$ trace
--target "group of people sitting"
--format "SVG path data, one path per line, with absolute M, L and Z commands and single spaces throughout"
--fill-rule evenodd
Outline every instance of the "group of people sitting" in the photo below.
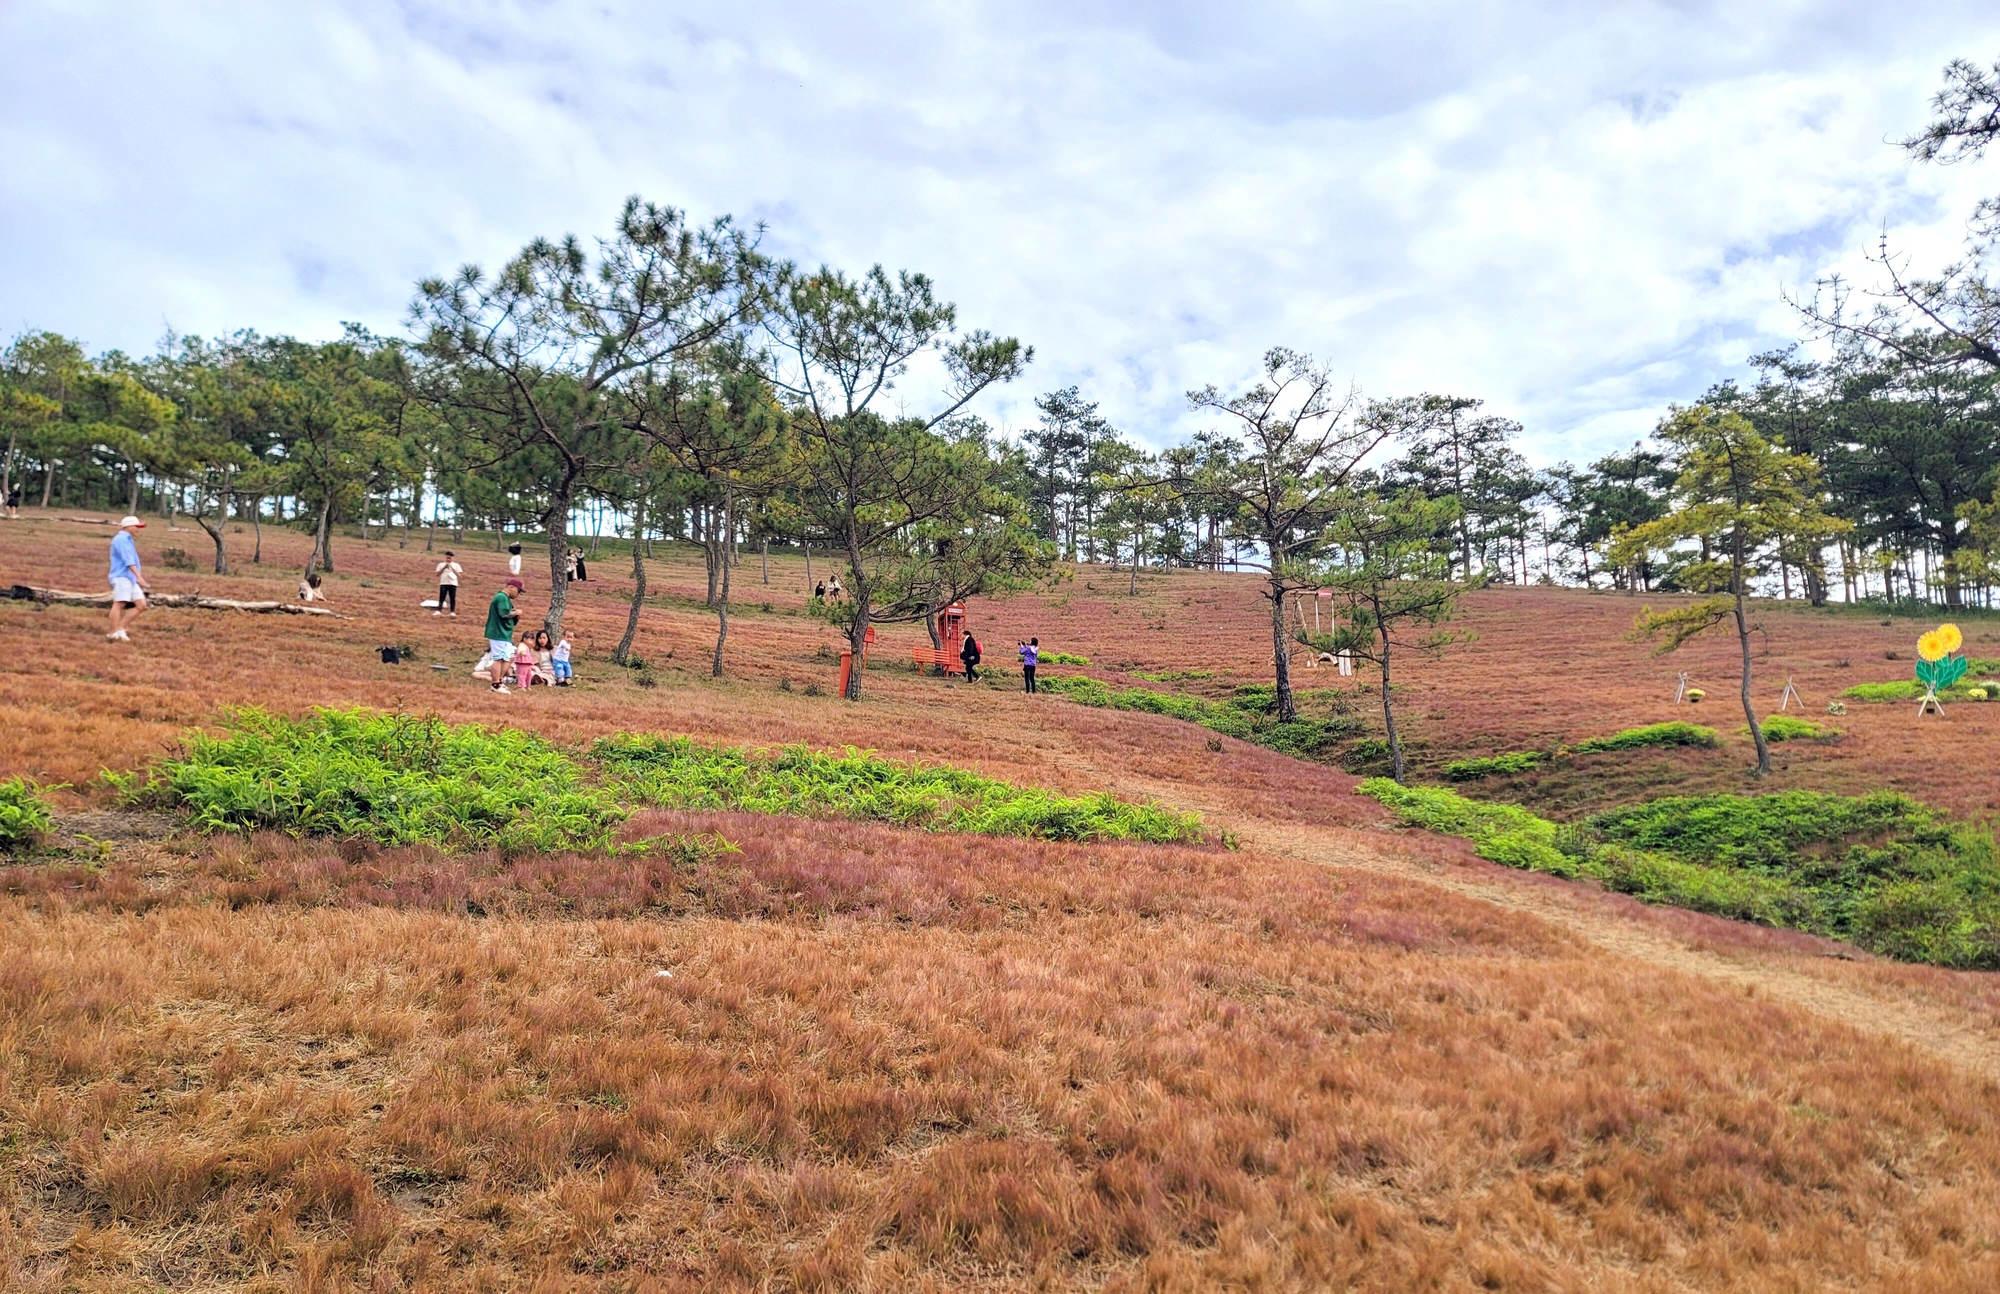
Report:
M 837 574 L 831 577 L 830 583 L 824 579 L 816 584 L 813 595 L 814 599 L 818 601 L 829 600 L 838 600 L 844 596 L 844 589 Z
M 503 665 L 502 676 L 512 672 L 517 687 L 524 690 L 536 685 L 570 686 L 573 680 L 570 641 L 567 636 L 555 641 L 545 628 L 531 635 L 523 633 L 518 642 L 511 644 L 509 657 L 495 657 L 490 653 L 475 672 L 489 672 L 496 661 Z M 494 686 L 496 691 L 508 691 L 502 681 Z
M 505 694 L 510 673 L 517 687 L 525 691 L 536 684 L 569 687 L 573 680 L 571 643 L 566 635 L 556 641 L 546 629 L 522 633 L 517 643 L 513 634 L 520 617 L 511 598 L 525 587 L 519 579 L 510 579 L 491 601 L 485 626 L 489 649 L 474 668 L 475 673 L 489 678 L 493 692 Z

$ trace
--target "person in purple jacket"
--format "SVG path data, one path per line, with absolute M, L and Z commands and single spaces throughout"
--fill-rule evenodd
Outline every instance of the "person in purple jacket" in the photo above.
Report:
M 1039 654 L 1038 638 L 1031 637 L 1027 642 L 1019 645 L 1026 692 L 1032 694 L 1036 692 L 1036 672 Z

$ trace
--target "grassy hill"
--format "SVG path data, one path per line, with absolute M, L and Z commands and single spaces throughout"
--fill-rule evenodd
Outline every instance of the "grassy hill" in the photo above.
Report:
M 10 1289 L 1592 1289 L 1992 1288 L 2000 1279 L 2000 999 L 1989 976 L 1892 962 L 1818 936 L 1639 903 L 1595 885 L 1496 867 L 1456 838 L 1404 830 L 1357 786 L 1376 719 L 1361 679 L 1301 673 L 1348 722 L 1323 758 L 1303 761 L 1170 715 L 1022 695 L 1004 667 L 1016 636 L 1092 661 L 1053 670 L 1232 705 L 1269 673 L 1252 580 L 1206 572 L 1126 577 L 1087 567 L 1050 593 L 970 608 L 996 670 L 990 687 L 922 677 L 907 667 L 922 628 L 884 628 L 861 706 L 831 698 L 835 632 L 804 613 L 804 564 L 744 554 L 725 680 L 709 681 L 699 558 L 661 546 L 633 672 L 604 660 L 623 625 L 626 557 L 603 551 L 571 599 L 580 686 L 496 697 L 471 677 L 485 594 L 504 577 L 504 556 L 467 540 L 466 612 L 454 623 L 420 610 L 432 561 L 422 535 L 337 544 L 331 620 L 155 609 L 115 648 L 90 609 L 0 602 L 0 774 L 50 785 L 57 830 L 42 851 L 0 867 L 0 1285 Z M 1769 788 L 1746 788 L 1725 644 L 1664 664 L 1623 639 L 1635 599 L 1529 588 L 1471 598 L 1472 643 L 1399 679 L 1426 778 L 1452 760 L 1562 745 L 1671 719 L 1714 725 L 1720 746 L 1607 750 L 1454 787 L 1565 823 L 1664 794 L 1897 790 L 1966 822 L 1993 811 L 2000 708 L 1961 703 L 1920 726 L 1905 705 L 1824 707 L 1846 685 L 1905 677 L 1918 623 L 1760 605 L 1769 708 L 1788 673 L 1839 740 L 1785 742 Z M 171 804 L 131 805 L 99 774 L 146 769 L 249 704 L 286 716 L 362 706 L 536 737 L 490 776 L 552 777 L 617 820 L 617 842 L 707 841 L 679 851 L 466 831 L 402 843 L 315 835 L 187 833 Z M 591 756 L 624 736 L 691 738 L 706 750 L 873 750 L 883 763 L 963 770 L 966 796 L 992 784 L 1201 814 L 1206 836 L 1157 844 L 974 834 L 935 814 L 901 827 L 885 791 L 864 820 L 822 796 L 643 802 Z M 97 589 L 105 532 L 35 515 L 0 527 L 0 581 Z M 266 531 L 266 564 L 228 576 L 155 569 L 159 590 L 284 597 L 306 542 Z M 1700 708 L 1670 704 L 1680 668 L 1710 693 Z M 1969 650 L 1989 656 L 2000 626 L 1967 620 Z M 200 545 L 155 523 L 141 548 Z M 385 643 L 413 647 L 411 663 L 381 665 Z

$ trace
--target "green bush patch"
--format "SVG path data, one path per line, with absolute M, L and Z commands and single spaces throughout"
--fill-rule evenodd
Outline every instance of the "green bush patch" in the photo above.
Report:
M 1889 682 L 1857 684 L 1846 689 L 1841 694 L 1844 698 L 1867 702 L 1884 702 L 1914 700 L 1923 694 L 1925 688 L 1913 679 Z
M 218 738 L 195 731 L 184 738 L 182 754 L 161 762 L 143 794 L 159 803 L 189 811 L 193 827 L 215 831 L 275 830 L 295 834 L 367 839 L 386 844 L 555 850 L 605 847 L 629 813 L 607 790 L 588 784 L 585 770 L 561 750 L 528 733 L 445 723 L 439 719 L 361 710 L 323 710 L 294 721 L 252 707 L 231 714 L 232 735 Z
M 1469 839 L 1481 857 L 1510 866 L 1568 876 L 1578 875 L 1578 861 L 1557 848 L 1558 826 L 1518 806 L 1477 802 L 1440 788 L 1405 787 L 1386 777 L 1363 780 L 1357 790 L 1386 804 L 1407 824 Z
M 626 794 L 650 803 L 684 809 L 728 809 L 775 814 L 879 820 L 913 828 L 1077 841 L 1130 840 L 1157 843 L 1199 842 L 1205 835 L 1199 815 L 1123 801 L 1104 793 L 1074 799 L 990 779 L 962 769 L 886 760 L 851 748 L 837 755 L 794 746 L 770 753 L 703 746 L 685 737 L 622 735 L 597 741 L 590 750 Z
M 1716 747 L 1720 739 L 1714 729 L 1683 721 L 1673 721 L 1628 729 L 1602 737 L 1589 739 L 1570 748 L 1575 753 L 1595 753 L 1649 747 Z
M 0 853 L 16 853 L 33 849 L 53 826 L 52 815 L 35 786 L 21 777 L 0 780 Z
M 1579 826 L 1558 826 L 1515 806 L 1477 803 L 1442 788 L 1406 788 L 1377 777 L 1358 788 L 1391 807 L 1405 823 L 1467 838 L 1482 858 L 1566 876 L 1585 875 L 1643 900 L 1841 938 L 1889 957 L 1955 967 L 2000 968 L 2000 852 L 1989 832 L 1954 823 L 1898 794 L 1851 797 L 1803 791 L 1760 796 L 1719 795 L 1668 798 L 1596 815 Z
M 1504 752 L 1491 757 L 1463 759 L 1447 764 L 1444 771 L 1448 779 L 1455 782 L 1472 781 L 1490 776 L 1515 774 L 1530 771 L 1549 761 L 1573 755 L 1620 751 L 1650 747 L 1715 747 L 1719 737 L 1713 729 L 1690 723 L 1677 721 L 1629 729 L 1549 752 L 1539 751 Z
M 1055 664 L 1088 667 L 1091 661 L 1087 656 L 1057 651 L 1041 651 L 1038 657 L 1039 664 Z
M 1926 689 L 1924 684 L 1913 679 L 1888 682 L 1858 684 L 1845 689 L 1840 695 L 1845 698 L 1865 702 L 1901 702 L 1914 701 L 1923 695 Z M 1996 693 L 2000 693 L 2000 685 L 1989 680 L 1960 681 L 1939 691 L 1940 698 L 1947 700 L 1977 700 L 1992 699 Z
M 136 795 L 189 813 L 193 827 L 215 831 L 269 830 L 451 848 L 494 845 L 512 851 L 606 849 L 641 853 L 677 842 L 661 840 L 614 845 L 614 836 L 636 805 L 868 819 L 919 828 L 1078 841 L 1199 842 L 1207 838 L 1199 815 L 1100 795 L 1069 797 L 989 779 L 961 769 L 884 760 L 864 752 L 823 753 L 797 746 L 770 753 L 701 746 L 690 739 L 627 734 L 599 740 L 585 761 L 531 734 L 365 710 L 323 710 L 298 721 L 252 709 L 233 712 L 229 737 L 189 733 L 178 756 L 163 761 Z
M 1541 765 L 1548 757 L 1545 753 L 1536 751 L 1505 752 L 1491 757 L 1458 760 L 1447 764 L 1444 771 L 1448 779 L 1454 781 L 1470 781 L 1490 776 L 1514 774 L 1529 771 Z
M 1768 716 L 1759 726 L 1768 742 L 1782 742 L 1794 740 L 1829 740 L 1839 736 L 1838 730 L 1829 729 L 1815 722 L 1801 717 L 1784 714 Z M 1746 725 L 1740 731 L 1747 736 L 1749 731 Z
M 1215 700 L 1145 688 L 1117 688 L 1087 676 L 1058 675 L 1038 681 L 1038 687 L 1084 705 L 1165 715 L 1292 756 L 1319 759 L 1362 730 L 1359 721 L 1343 715 L 1279 722 L 1276 718 L 1275 688 L 1270 685 L 1241 686 L 1228 700 Z

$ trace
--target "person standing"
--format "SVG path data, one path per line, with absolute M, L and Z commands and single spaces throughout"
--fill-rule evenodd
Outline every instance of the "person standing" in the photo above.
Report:
M 978 679 L 977 668 L 982 658 L 982 651 L 975 637 L 969 630 L 964 633 L 959 656 L 964 667 L 968 683 Z
M 506 677 L 514 655 L 512 636 L 520 615 L 509 594 L 525 591 L 522 581 L 510 578 L 490 601 L 485 631 L 491 658 L 491 690 L 507 694 Z
M 510 575 L 519 576 L 522 568 L 522 555 L 523 549 L 520 543 L 516 542 L 508 544 L 508 551 L 509 555 L 508 564 Z
M 456 619 L 456 598 L 462 566 L 456 562 L 453 550 L 445 550 L 444 560 L 437 564 L 438 600 L 434 617 L 447 614 Z
M 1036 673 L 1039 655 L 1038 638 L 1031 638 L 1028 642 L 1020 644 L 1020 654 L 1024 676 L 1025 691 L 1031 694 L 1036 693 Z
M 20 482 L 14 481 L 9 484 L 6 494 L 5 503 L 5 514 L 8 519 L 18 519 L 19 512 L 23 491 Z
M 139 545 L 133 538 L 133 532 L 146 529 L 146 523 L 135 517 L 128 517 L 118 523 L 118 533 L 111 537 L 111 632 L 103 636 L 115 643 L 130 643 L 133 637 L 125 632 L 146 608 L 146 590 L 153 587 L 146 583 L 146 574 L 139 569 Z

